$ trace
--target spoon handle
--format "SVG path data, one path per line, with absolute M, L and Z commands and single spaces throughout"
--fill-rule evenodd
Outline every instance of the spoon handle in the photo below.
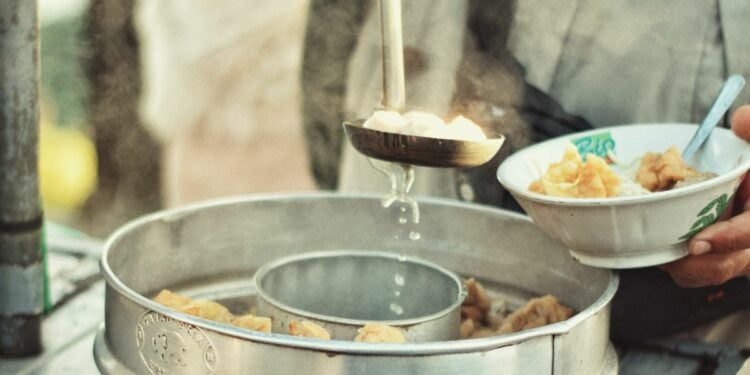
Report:
M 405 88 L 404 65 L 402 33 L 401 4 L 401 0 L 380 0 L 381 31 L 382 43 L 383 73 L 383 105 L 385 109 L 400 112 L 404 110 L 405 106 Z
M 696 151 L 701 147 L 730 106 L 740 92 L 746 82 L 743 77 L 739 75 L 732 75 L 726 80 L 703 122 L 699 126 L 697 131 L 684 150 L 682 154 L 684 160 L 689 160 Z

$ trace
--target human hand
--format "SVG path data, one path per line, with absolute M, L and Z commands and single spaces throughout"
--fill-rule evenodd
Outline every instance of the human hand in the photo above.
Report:
M 698 287 L 712 285 L 718 285 L 738 276 L 750 274 L 750 177 L 746 174 L 737 192 L 719 221 L 701 231 L 690 239 L 688 246 L 691 255 L 660 267 L 671 275 L 675 283 L 683 287 Z M 732 128 L 737 136 L 750 142 L 750 105 L 744 105 L 737 109 L 732 117 Z

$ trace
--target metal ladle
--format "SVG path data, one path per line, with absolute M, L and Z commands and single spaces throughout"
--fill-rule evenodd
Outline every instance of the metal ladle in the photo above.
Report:
M 743 77 L 739 75 L 731 75 L 724 83 L 718 95 L 706 116 L 697 129 L 695 133 L 684 150 L 682 154 L 683 159 L 687 161 L 698 151 L 708 138 L 712 131 L 729 108 L 740 92 L 746 82 Z
M 487 140 L 477 141 L 442 139 L 386 132 L 362 127 L 364 120 L 343 123 L 345 131 L 352 146 L 361 153 L 372 158 L 404 164 L 434 167 L 455 168 L 464 168 L 477 167 L 490 161 L 499 150 L 504 141 L 504 136 L 498 135 Z M 380 0 L 383 73 L 383 107 L 387 110 L 402 112 L 405 107 L 405 88 L 401 12 L 401 0 Z

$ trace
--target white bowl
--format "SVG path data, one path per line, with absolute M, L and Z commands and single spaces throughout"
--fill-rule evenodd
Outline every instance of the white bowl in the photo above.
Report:
M 581 149 L 598 151 L 601 156 L 610 147 L 621 162 L 634 160 L 648 151 L 663 152 L 671 145 L 683 150 L 696 129 L 696 125 L 684 124 L 635 124 L 596 129 L 552 139 L 523 149 L 508 157 L 500 166 L 497 173 L 498 180 L 516 199 L 532 219 L 543 231 L 566 245 L 574 257 L 584 264 L 607 268 L 634 268 L 666 263 L 687 255 L 686 241 L 700 229 L 715 221 L 724 202 L 731 198 L 745 173 L 750 167 L 750 144 L 735 136 L 729 129 L 716 128 L 704 147 L 689 163 L 703 172 L 710 171 L 719 174 L 715 178 L 677 189 L 634 196 L 592 199 L 554 197 L 531 192 L 527 189 L 531 182 L 541 177 L 550 163 L 559 162 L 567 145 L 572 141 Z

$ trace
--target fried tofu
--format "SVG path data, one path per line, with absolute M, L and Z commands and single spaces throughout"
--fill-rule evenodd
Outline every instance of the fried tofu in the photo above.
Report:
M 326 340 L 331 340 L 331 335 L 327 330 L 320 326 L 314 323 L 309 321 L 304 320 L 300 322 L 294 321 L 290 322 L 288 326 L 288 333 L 293 336 L 297 336 L 321 339 Z
M 460 335 L 461 339 L 486 337 L 515 332 L 564 320 L 572 316 L 572 310 L 564 306 L 554 297 L 549 295 L 531 300 L 525 305 L 506 317 L 507 309 L 504 300 L 491 300 L 482 284 L 472 278 L 465 280 L 467 295 L 461 307 L 462 320 L 460 326 Z M 272 328 L 272 318 L 256 316 L 252 313 L 236 317 L 225 307 L 217 302 L 191 299 L 165 289 L 158 293 L 154 301 L 172 309 L 202 318 L 260 332 L 270 333 Z M 373 322 L 359 329 L 354 341 L 374 343 L 406 343 L 405 332 L 399 328 Z M 288 334 L 295 336 L 331 340 L 331 334 L 321 326 L 310 321 L 291 321 L 288 326 Z
M 230 323 L 234 317 L 223 305 L 211 301 L 193 300 L 191 298 L 177 294 L 164 288 L 154 299 L 154 301 L 172 309 L 198 317 L 223 323 Z
M 477 327 L 476 326 L 473 319 L 465 319 L 461 322 L 460 327 L 460 338 L 464 339 L 466 338 L 470 338 L 475 331 Z
M 576 198 L 603 198 L 616 196 L 620 193 L 621 183 L 619 177 L 602 158 L 591 154 L 587 155 L 585 163 L 574 145 L 569 144 L 566 149 L 560 162 L 550 164 L 545 173 L 541 178 L 532 182 L 527 189 L 533 192 L 553 196 Z
M 494 331 L 492 328 L 497 326 L 497 321 L 503 318 L 502 313 L 505 309 L 505 305 L 504 301 L 497 302 L 490 299 L 483 285 L 473 278 L 468 278 L 464 283 L 467 291 L 467 295 L 461 306 L 461 314 L 460 337 L 464 339 L 469 338 L 489 337 L 494 335 Z
M 358 330 L 358 334 L 353 341 L 359 342 L 380 343 L 405 343 L 406 339 L 402 330 L 398 328 L 386 325 L 375 323 L 369 323 Z
M 563 321 L 569 318 L 573 315 L 573 310 L 561 304 L 555 296 L 547 295 L 542 297 L 531 299 L 523 306 L 506 317 L 503 321 L 500 327 L 496 332 L 498 334 L 506 334 L 525 330 Z
M 474 330 L 470 336 L 467 338 L 474 339 L 483 338 L 497 336 L 498 334 L 493 330 L 489 328 L 485 327 L 478 327 L 480 328 Z
M 652 191 L 662 191 L 672 189 L 677 182 L 699 175 L 700 173 L 685 163 L 679 151 L 675 147 L 671 147 L 662 154 L 650 152 L 645 153 L 641 161 L 641 163 L 636 175 L 636 181 L 647 190 Z
M 191 298 L 174 293 L 166 289 L 162 289 L 153 300 L 158 303 L 167 307 L 178 310 L 182 307 L 192 302 Z
M 477 281 L 473 278 L 469 278 L 464 283 L 466 288 L 467 294 L 465 299 L 462 305 L 467 306 L 475 306 L 481 311 L 485 312 L 490 309 L 491 301 L 486 292 L 482 284 Z
M 227 308 L 220 304 L 212 301 L 196 300 L 178 309 L 180 311 L 192 315 L 206 319 L 222 323 L 229 324 L 234 320 L 234 317 Z
M 272 321 L 269 317 L 262 317 L 256 316 L 252 314 L 242 315 L 244 316 L 235 317 L 230 324 L 243 328 L 267 333 L 271 333 Z
M 613 197 L 618 195 L 620 191 L 620 179 L 603 159 L 595 155 L 588 155 L 577 181 L 577 197 L 582 198 L 600 198 Z
M 473 278 L 468 278 L 464 283 L 467 293 L 466 297 L 463 302 L 461 308 L 461 316 L 462 320 L 469 319 L 473 320 L 478 325 L 486 321 L 486 315 L 490 308 L 491 301 L 482 285 Z

